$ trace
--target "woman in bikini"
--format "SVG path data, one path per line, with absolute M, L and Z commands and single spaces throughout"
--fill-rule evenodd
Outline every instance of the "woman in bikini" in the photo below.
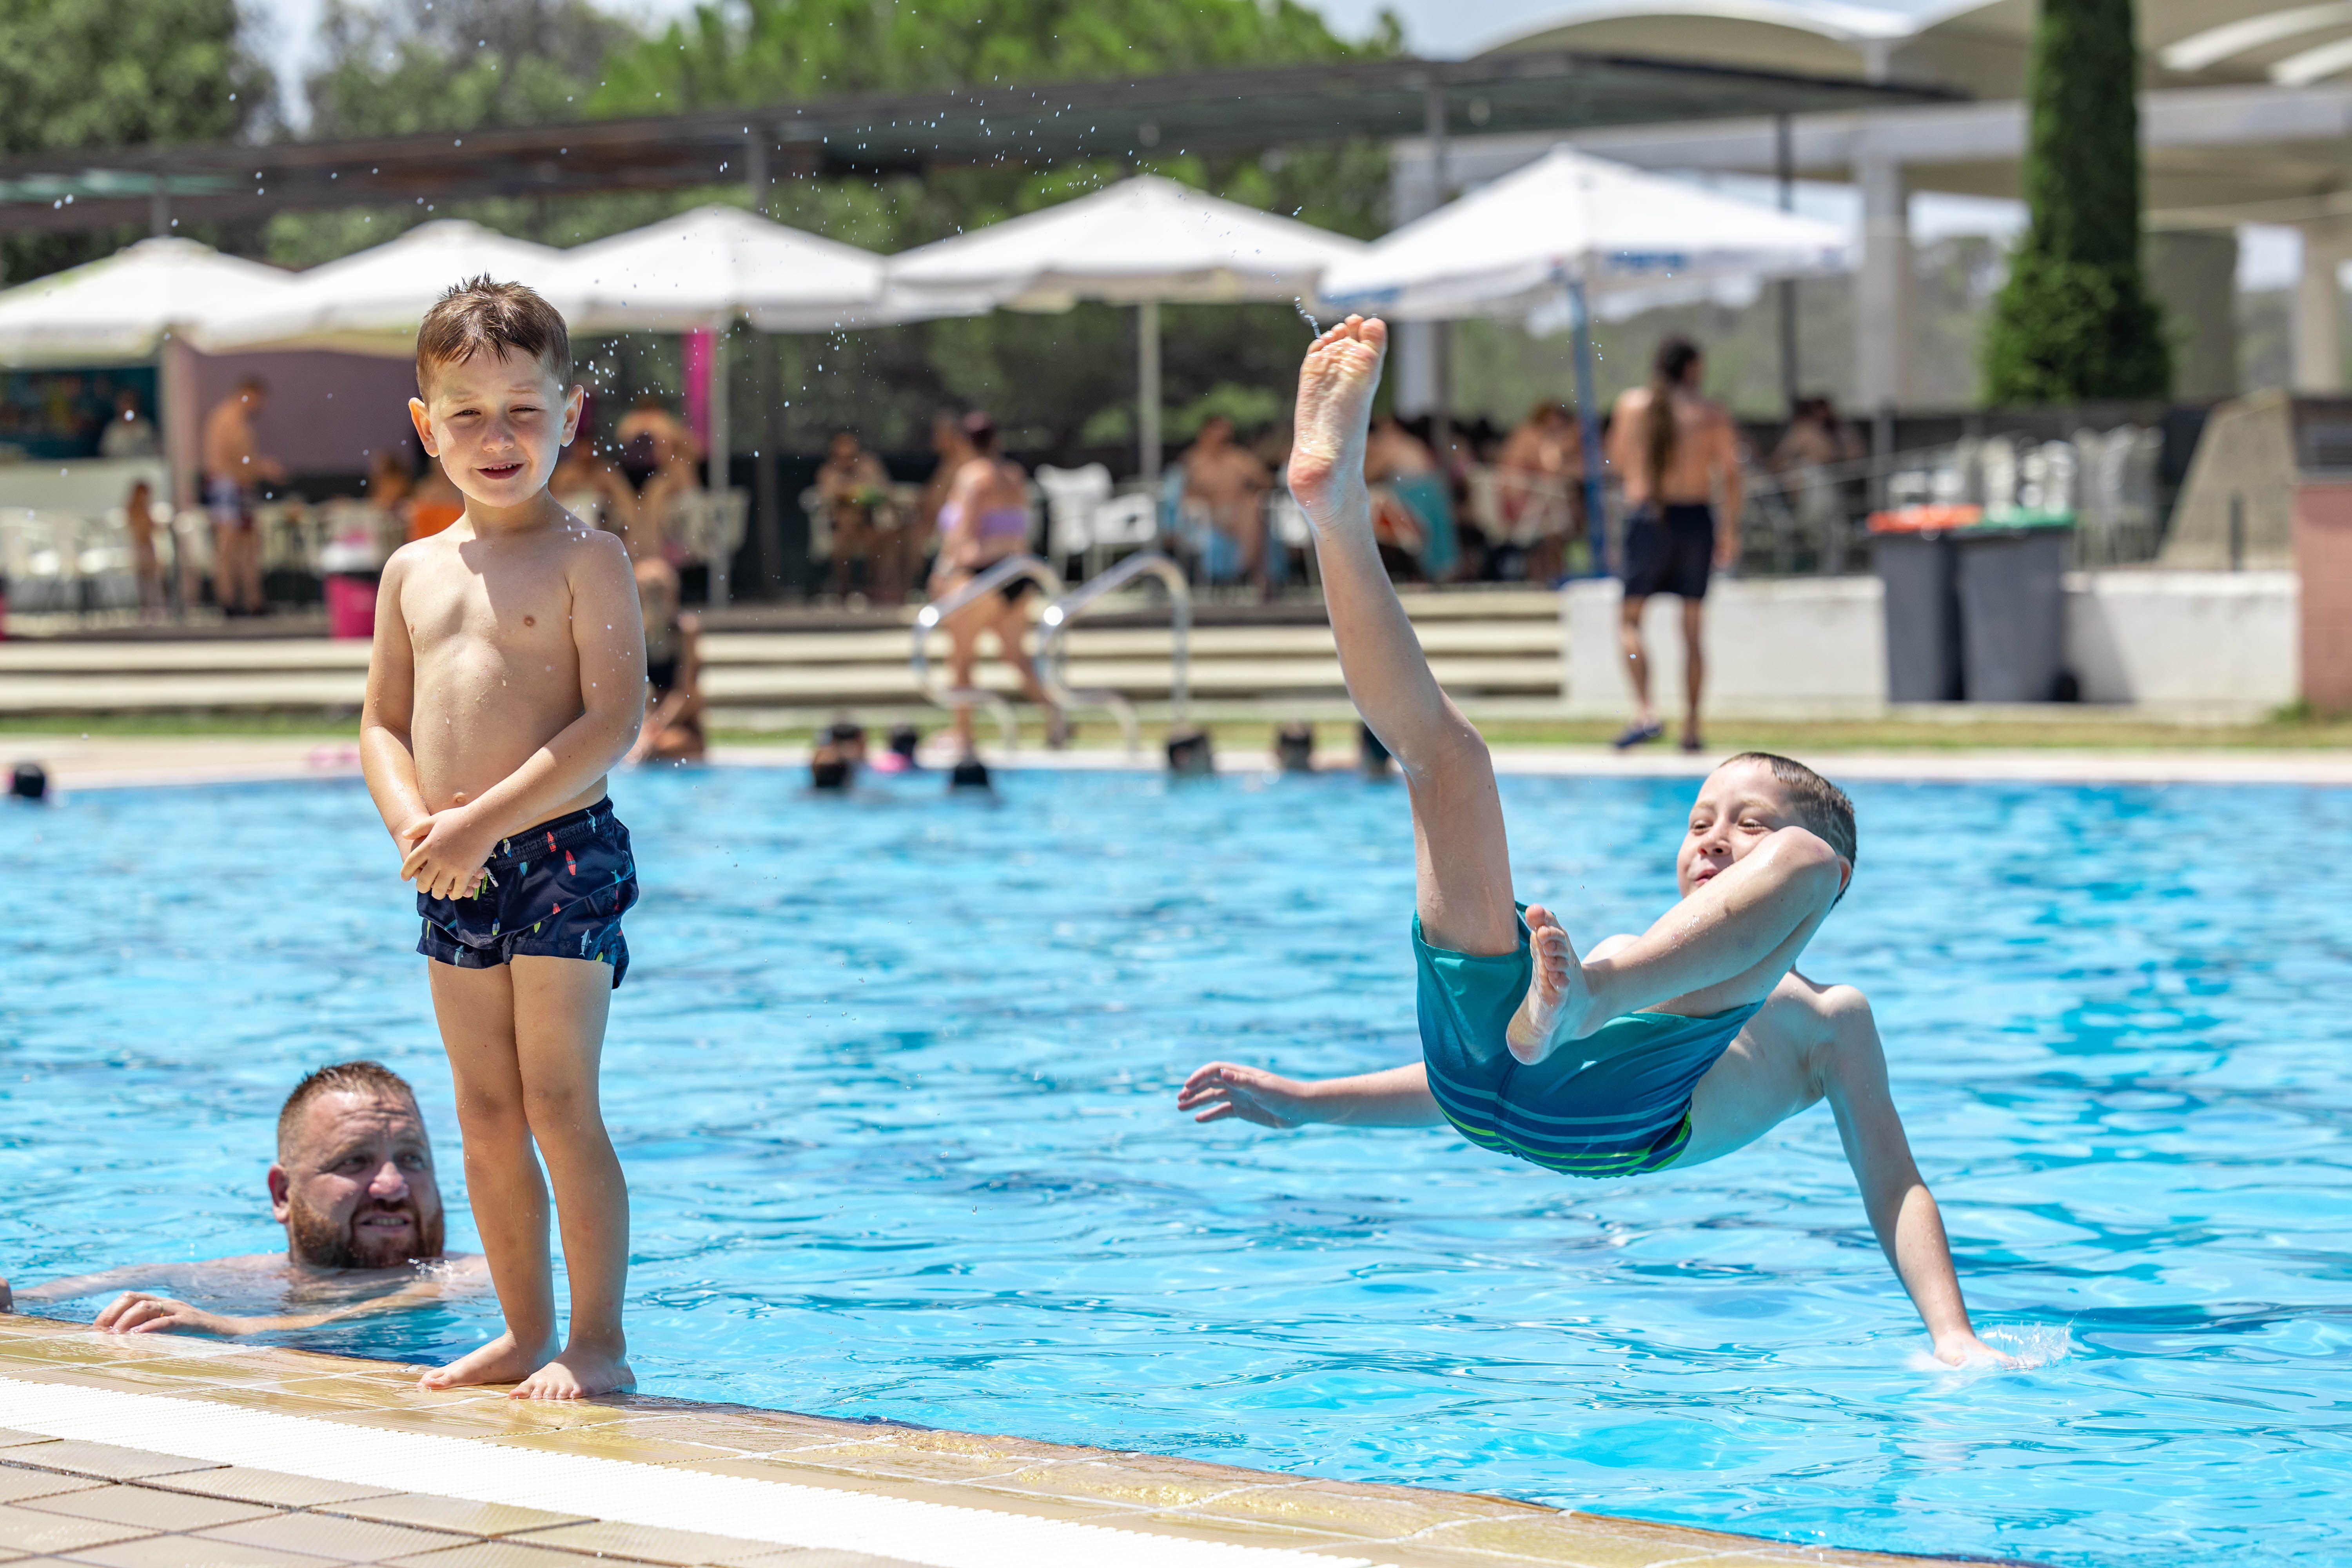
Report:
M 970 455 L 944 457 L 943 463 L 959 463 L 938 517 L 940 543 L 929 586 L 934 600 L 949 595 L 993 564 L 1027 549 L 1030 524 L 1026 478 L 1020 467 L 1001 456 L 999 432 L 987 415 L 974 411 L 961 422 Z M 1049 745 L 1059 746 L 1066 740 L 1064 718 L 1039 681 L 1024 643 L 1031 624 L 1024 601 L 1039 584 L 1026 576 L 1014 576 L 945 617 L 941 625 L 951 639 L 950 673 L 955 688 L 971 689 L 980 635 L 994 631 L 1002 658 L 1016 672 L 1024 693 L 1047 712 Z M 973 752 L 971 708 L 960 705 L 954 711 L 954 733 L 961 753 Z

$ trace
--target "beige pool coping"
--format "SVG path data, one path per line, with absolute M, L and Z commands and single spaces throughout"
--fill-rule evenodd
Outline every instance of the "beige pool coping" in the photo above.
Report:
M 1838 752 L 1825 760 L 1835 777 L 1886 781 L 2148 784 L 2239 783 L 2352 787 L 2352 751 L 2218 749 L 2175 751 L 1977 750 Z M 60 792 L 107 788 L 356 777 L 360 770 L 356 742 L 310 738 L 148 737 L 59 734 L 0 735 L 0 766 L 24 759 L 41 763 Z M 1501 773 L 1605 777 L 1700 777 L 1720 758 L 1657 749 L 1622 753 L 1604 746 L 1496 747 L 1494 763 Z M 1149 749 L 1139 757 L 1117 749 L 1024 750 L 1008 755 L 982 747 L 992 766 L 1060 771 L 1157 770 L 1163 764 Z M 735 744 L 713 747 L 709 762 L 718 766 L 804 767 L 809 753 L 804 746 Z M 1262 754 L 1224 754 L 1217 759 L 1221 773 L 1265 773 L 1271 765 Z
M 108 1336 L 58 1320 L 0 1314 L 0 1412 L 83 1398 L 132 1428 L 110 1444 L 0 1426 L 0 1565 L 72 1563 L 93 1568 L 294 1568 L 324 1563 L 398 1564 L 402 1568 L 562 1568 L 588 1560 L 677 1568 L 888 1568 L 909 1563 L 1005 1561 L 952 1545 L 914 1558 L 790 1544 L 791 1519 L 814 1498 L 850 1512 L 910 1501 L 978 1511 L 939 1518 L 1093 1526 L 1036 1549 L 1027 1562 L 1118 1568 L 1125 1563 L 1365 1563 L 1400 1568 L 1497 1568 L 1537 1563 L 1596 1568 L 1764 1568 L 1768 1564 L 1887 1564 L 1949 1561 L 1795 1546 L 1469 1494 L 1306 1479 L 1180 1458 L 637 1395 L 566 1405 L 516 1404 L 493 1390 L 420 1394 L 411 1366 L 172 1336 Z M 606 1478 L 709 1476 L 776 1486 L 767 1539 L 652 1527 L 574 1508 L 558 1511 L 189 1458 L 189 1404 L 300 1418 L 320 1454 L 338 1448 L 338 1428 L 430 1435 L 478 1446 L 486 1469 L 517 1451 L 615 1462 L 579 1468 Z

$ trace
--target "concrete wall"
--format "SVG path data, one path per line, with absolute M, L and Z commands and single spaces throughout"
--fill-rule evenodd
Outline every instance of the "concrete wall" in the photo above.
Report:
M 2184 717 L 2247 717 L 2294 701 L 2299 692 L 2297 579 L 2291 571 L 2183 572 L 2147 569 L 2067 575 L 2065 652 L 2088 702 L 2137 704 Z M 1707 712 L 1758 717 L 1868 716 L 1886 710 L 1884 604 L 1874 577 L 1718 581 L 1709 594 L 1704 633 Z M 1621 590 L 1613 581 L 1572 583 L 1562 594 L 1564 705 L 1572 716 L 1617 716 L 1632 709 L 1617 639 Z M 1664 716 L 1679 712 L 1684 667 L 1680 601 L 1659 596 L 1645 607 L 1644 633 L 1653 671 L 1653 698 Z
M 1707 669 L 1707 708 L 1719 712 L 1781 716 L 1875 711 L 1885 705 L 1886 673 L 1880 589 L 1874 577 L 1718 580 L 1706 601 L 1703 646 Z M 1632 703 L 1617 641 L 1621 587 L 1612 580 L 1574 582 L 1562 594 L 1567 668 L 1563 682 L 1568 712 L 1589 717 L 1626 713 Z M 1660 595 L 1647 603 L 1644 624 L 1654 700 L 1664 713 L 1680 710 L 1685 668 L 1680 601 Z
M 2125 570 L 2068 575 L 2065 655 L 2087 701 L 2150 705 L 2177 711 L 2246 714 L 2284 706 L 2299 695 L 2298 578 L 2291 570 L 2222 572 Z

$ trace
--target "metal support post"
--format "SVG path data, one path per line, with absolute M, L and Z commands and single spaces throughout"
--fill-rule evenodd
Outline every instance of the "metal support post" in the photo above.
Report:
M 1159 300 L 1144 300 L 1138 305 L 1138 437 L 1140 471 L 1145 480 L 1156 487 L 1162 473 L 1162 450 L 1160 387 L 1161 369 L 1161 340 Z
M 1607 572 L 1607 533 L 1603 505 L 1602 461 L 1587 294 L 1581 279 L 1570 279 L 1567 283 L 1568 302 L 1575 342 L 1575 373 L 1580 435 L 1584 470 L 1588 536 L 1595 574 Z
M 1792 417 L 1802 391 L 1799 354 L 1797 283 L 1794 278 L 1783 278 L 1778 281 L 1778 300 L 1781 382 L 1787 413 Z M 1784 112 L 1775 117 L 1775 149 L 1780 206 L 1784 213 L 1793 211 L 1795 184 L 1792 116 Z

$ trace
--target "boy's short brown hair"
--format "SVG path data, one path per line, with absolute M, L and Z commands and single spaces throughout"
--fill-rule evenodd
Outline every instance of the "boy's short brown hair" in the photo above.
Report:
M 1788 791 L 1799 824 L 1820 837 L 1852 867 L 1856 863 L 1855 816 L 1852 801 L 1843 791 L 1810 767 L 1785 756 L 1751 751 L 1727 759 L 1724 765 L 1748 763 L 1763 764 Z
M 534 290 L 522 283 L 498 283 L 485 274 L 466 279 L 449 289 L 427 312 L 419 327 L 416 342 L 416 374 L 420 397 L 428 392 L 428 370 L 436 365 L 467 362 L 478 353 L 510 351 L 535 357 L 560 385 L 569 382 L 571 366 L 567 327 L 560 312 Z
M 371 1094 L 389 1099 L 404 1100 L 413 1110 L 417 1106 L 414 1089 L 404 1079 L 373 1060 L 354 1060 L 316 1068 L 299 1081 L 283 1103 L 278 1123 L 277 1142 L 281 1155 L 287 1151 L 303 1111 L 310 1102 L 327 1093 Z

